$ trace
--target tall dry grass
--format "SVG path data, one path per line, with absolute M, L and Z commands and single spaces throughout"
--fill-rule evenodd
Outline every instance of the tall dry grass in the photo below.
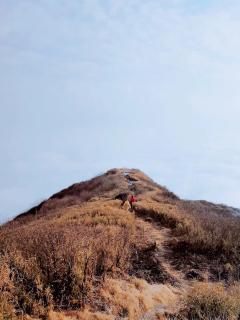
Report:
M 226 289 L 222 283 L 196 283 L 193 287 L 188 293 L 184 300 L 185 307 L 184 314 L 187 319 L 204 320 L 216 319 L 227 320 L 235 320 L 239 319 L 240 313 L 240 288 L 239 283 L 227 288 Z
M 50 220 L 42 218 L 24 225 L 10 225 L 0 230 L 0 245 L 1 249 L 0 262 L 0 313 L 7 314 L 21 312 L 38 316 L 43 316 L 49 308 L 65 309 L 82 307 L 96 299 L 102 282 L 107 274 L 122 273 L 128 266 L 131 254 L 131 249 L 134 233 L 134 222 L 133 217 L 130 213 L 99 203 L 98 208 L 90 203 L 88 205 L 64 209 L 60 212 L 56 211 Z
M 121 192 L 136 192 L 139 202 L 135 205 L 137 214 L 151 219 L 161 225 L 171 229 L 174 242 L 164 245 L 171 245 L 171 258 L 177 251 L 179 260 L 191 254 L 191 259 L 204 260 L 210 265 L 216 260 L 221 270 L 219 278 L 225 273 L 228 278 L 239 279 L 240 251 L 240 219 L 226 214 L 223 207 L 193 202 L 182 201 L 166 189 L 159 186 L 136 169 L 126 175 L 124 170 L 112 170 L 104 175 L 83 183 L 76 184 L 54 195 L 47 201 L 29 211 L 14 221 L 0 228 L 0 317 L 7 319 L 23 314 L 29 314 L 35 317 L 64 317 L 62 313 L 52 311 L 80 309 L 87 306 L 100 309 L 105 307 L 112 308 L 115 317 L 124 316 L 134 319 L 154 302 L 162 300 L 156 296 L 149 298 L 144 288 L 137 288 L 137 284 L 125 282 L 126 272 L 132 262 L 132 253 L 138 247 L 134 245 L 135 223 L 133 215 L 118 208 L 120 204 L 116 201 L 111 201 Z M 101 315 L 96 311 L 86 310 L 78 313 L 77 319 L 111 319 L 110 314 Z M 109 277 L 115 277 L 114 280 L 109 281 Z M 149 255 L 144 255 L 145 259 L 149 259 Z M 222 288 L 215 291 L 220 293 Z M 117 282 L 116 277 L 122 280 Z
M 212 254 L 220 253 L 235 260 L 238 259 L 240 244 L 240 217 L 224 214 L 224 210 L 221 210 L 221 205 L 218 209 L 218 206 L 203 205 L 198 202 L 192 204 L 188 202 L 182 202 L 181 209 L 191 221 L 191 227 L 186 238 L 186 240 L 193 249 L 199 252 L 203 251 Z
M 133 278 L 123 279 L 117 279 L 107 278 L 103 285 L 103 286 L 99 293 L 103 307 L 101 311 L 94 311 L 87 308 L 82 311 L 77 310 L 75 311 L 56 312 L 50 311 L 48 315 L 50 320 L 68 320 L 72 319 L 85 320 L 103 320 L 126 319 L 130 320 L 147 319 L 155 318 L 155 317 L 159 312 L 159 308 L 157 308 L 160 304 L 164 305 L 167 310 L 170 307 L 175 304 L 178 298 L 178 294 L 177 290 L 169 286 L 163 285 L 149 285 L 145 280 Z
M 173 249 L 177 254 L 179 260 L 190 254 L 196 257 L 202 255 L 206 262 L 209 261 L 209 266 L 214 263 L 215 264 L 213 272 L 215 273 L 219 280 L 226 279 L 231 280 L 240 280 L 240 217 L 229 214 L 225 207 L 201 202 L 192 202 L 175 200 L 169 201 L 170 200 L 158 202 L 145 197 L 141 202 L 137 204 L 135 209 L 137 214 L 143 217 L 151 217 L 156 222 L 163 226 L 171 229 L 174 240 L 171 245 Z

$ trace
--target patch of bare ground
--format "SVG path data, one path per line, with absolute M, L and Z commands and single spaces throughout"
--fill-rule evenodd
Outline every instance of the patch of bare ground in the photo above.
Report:
M 169 258 L 171 255 L 170 249 L 168 247 L 168 243 L 171 237 L 171 230 L 160 225 L 152 220 L 151 218 L 145 219 L 136 216 L 136 226 L 137 230 L 136 234 L 137 240 L 137 250 L 132 264 L 133 268 L 133 274 L 138 277 L 143 278 L 152 283 L 156 282 L 163 283 L 169 283 L 172 285 L 179 286 L 183 284 L 184 280 L 184 276 L 182 272 L 178 271 L 173 267 L 169 261 Z

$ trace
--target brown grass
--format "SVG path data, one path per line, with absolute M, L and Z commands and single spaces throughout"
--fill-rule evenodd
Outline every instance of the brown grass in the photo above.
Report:
M 154 308 L 160 304 L 164 304 L 166 308 L 176 303 L 178 296 L 177 290 L 169 286 L 161 285 L 149 285 L 146 281 L 134 278 L 129 278 L 125 280 L 107 278 L 99 294 L 105 311 L 99 312 L 94 311 L 87 307 L 84 311 L 75 311 L 56 313 L 58 312 L 49 311 L 49 319 L 52 320 L 82 319 L 87 320 L 105 320 L 120 319 L 137 320 L 141 316 L 151 314 L 155 315 L 155 312 L 151 312 Z
M 21 220 L 23 223 L 28 222 L 31 218 L 35 219 L 37 215 L 38 216 L 45 216 L 50 214 L 51 212 L 74 205 L 80 205 L 87 201 L 95 200 L 101 198 L 105 199 L 108 198 L 112 198 L 112 195 L 120 190 L 125 191 L 127 190 L 128 186 L 127 182 L 122 174 L 115 170 L 111 170 L 105 174 L 96 176 L 95 178 L 75 184 L 51 196 L 48 200 L 44 201 L 37 206 L 32 208 L 26 212 L 23 213 L 17 217 L 17 220 Z
M 209 253 L 215 255 L 218 253 L 223 254 L 227 258 L 235 259 L 235 261 L 239 259 L 238 253 L 240 246 L 240 239 L 239 235 L 240 229 L 240 217 L 237 217 L 222 213 L 220 209 L 216 205 L 214 209 L 210 206 L 202 206 L 198 201 L 193 205 L 183 201 L 181 205 L 183 208 L 184 212 L 191 221 L 191 227 L 188 231 L 185 240 L 194 251 L 197 252 Z
M 180 215 L 178 208 L 172 204 L 164 203 L 158 203 L 155 201 L 148 198 L 144 199 L 134 207 L 137 214 L 141 215 L 143 217 L 149 216 L 150 217 L 157 222 L 159 222 L 162 226 L 171 228 L 172 229 L 176 229 L 179 223 L 183 225 L 187 224 L 187 219 L 185 219 L 184 215 Z
M 92 312 L 87 308 L 86 307 L 84 311 L 72 312 L 55 312 L 51 310 L 48 314 L 48 320 L 114 320 L 114 317 L 111 315 L 104 314 L 99 312 Z
M 168 229 L 169 242 L 163 245 L 169 247 L 164 251 L 175 265 L 186 273 L 188 263 L 195 263 L 194 268 L 200 269 L 203 262 L 208 266 L 208 272 L 218 276 L 214 278 L 227 280 L 229 283 L 239 279 L 240 251 L 240 218 L 229 215 L 226 207 L 202 202 L 190 202 L 180 200 L 165 188 L 158 185 L 138 170 L 112 169 L 104 175 L 82 183 L 74 185 L 52 196 L 49 200 L 30 210 L 12 222 L 0 227 L 0 318 L 12 318 L 22 313 L 41 318 L 60 319 L 64 318 L 110 320 L 120 316 L 135 320 L 141 314 L 148 311 L 158 303 L 167 303 L 176 299 L 172 289 L 165 286 L 157 289 L 141 280 L 134 280 L 127 277 L 135 266 L 133 257 L 136 255 L 141 266 L 145 268 L 144 261 L 156 261 L 151 271 L 156 274 L 156 264 L 161 265 L 154 255 L 160 253 L 154 249 L 148 251 L 135 243 L 139 237 L 135 237 L 135 219 L 133 214 L 120 209 L 120 201 L 113 200 L 120 192 L 137 193 L 136 214 Z M 225 306 L 222 302 L 227 296 L 232 298 L 228 306 L 232 310 L 233 293 L 239 297 L 238 288 L 226 289 L 220 285 L 211 285 L 209 290 L 204 283 L 203 288 L 195 286 L 189 298 L 199 296 L 196 306 L 205 299 L 205 305 L 211 297 L 216 305 L 217 297 L 222 299 L 219 303 Z M 193 305 L 194 301 L 188 300 L 188 306 Z M 235 311 L 229 311 L 230 316 L 235 316 Z M 140 247 L 145 254 L 141 256 Z M 153 278 L 160 282 L 161 278 Z M 220 311 L 214 310 L 216 315 Z M 221 311 L 224 316 L 226 312 Z
M 37 223 L 31 222 L 27 225 L 11 226 L 2 229 L 0 235 L 1 254 L 0 258 L 1 264 L 0 285 L 1 307 L 8 312 L 21 310 L 25 313 L 36 315 L 42 315 L 49 307 L 66 308 L 78 308 L 91 303 L 96 297 L 98 288 L 107 274 L 121 273 L 127 268 L 130 260 L 132 243 L 134 234 L 134 222 L 131 214 L 99 202 L 98 207 L 90 203 L 81 207 L 68 208 L 52 215 L 52 219 L 38 219 Z
M 117 318 L 120 317 L 125 317 L 130 320 L 134 320 L 139 319 L 140 315 L 146 314 L 157 306 L 161 304 L 167 308 L 176 303 L 178 297 L 177 294 L 177 290 L 170 286 L 164 285 L 156 285 L 158 284 L 151 285 L 142 279 L 130 278 L 126 280 L 109 279 L 105 282 L 104 286 L 101 291 L 101 295 L 106 305 L 108 305 L 111 309 L 112 314 Z
M 211 319 L 231 320 L 239 319 L 240 313 L 240 288 L 239 284 L 234 285 L 226 289 L 222 283 L 196 283 L 193 287 L 189 292 L 184 301 L 185 307 L 185 314 L 188 319 L 200 319 L 204 320 Z
M 213 271 L 219 280 L 225 279 L 230 280 L 239 280 L 240 270 L 239 271 L 240 259 L 240 217 L 233 216 L 227 213 L 225 207 L 198 202 L 176 201 L 177 200 L 157 202 L 148 198 L 144 199 L 136 205 L 136 213 L 143 217 L 151 217 L 156 222 L 163 226 L 171 229 L 174 240 L 171 245 L 173 249 L 178 255 L 179 260 L 188 255 L 204 255 L 205 261 L 209 260 L 214 261 L 215 266 Z

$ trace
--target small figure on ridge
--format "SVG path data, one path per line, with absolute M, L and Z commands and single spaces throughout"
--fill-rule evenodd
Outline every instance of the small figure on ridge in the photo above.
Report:
M 133 205 L 137 200 L 135 195 L 131 195 L 130 198 L 129 202 L 131 207 L 131 211 L 133 211 L 134 207 Z

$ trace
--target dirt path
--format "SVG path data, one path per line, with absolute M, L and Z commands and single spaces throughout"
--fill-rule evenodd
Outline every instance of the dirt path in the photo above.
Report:
M 162 286 L 170 289 L 176 296 L 184 294 L 190 285 L 189 281 L 184 278 L 184 273 L 176 269 L 171 262 L 172 254 L 169 243 L 172 238 L 172 234 L 171 229 L 161 226 L 158 222 L 154 221 L 151 217 L 147 216 L 138 215 L 135 213 L 137 233 L 138 241 L 147 247 L 150 245 L 150 250 L 141 257 L 140 256 L 139 266 L 141 269 L 141 262 L 143 265 L 143 270 L 146 266 L 146 275 L 145 279 L 149 281 L 148 276 L 150 279 L 153 287 L 156 285 L 153 283 L 163 283 Z M 158 315 L 164 315 L 165 312 L 169 313 L 177 311 L 179 307 L 176 302 L 173 304 L 170 299 L 166 299 L 165 303 L 159 303 L 149 311 L 142 315 L 138 320 L 153 320 L 160 319 Z M 130 180 L 128 172 L 125 172 L 124 175 L 128 183 L 130 191 L 136 182 Z M 151 272 L 151 266 L 154 272 L 158 273 L 159 277 L 157 281 L 154 281 L 154 277 Z M 149 265 L 145 260 L 150 260 Z M 158 272 L 160 268 L 161 272 Z
M 167 273 L 171 279 L 175 279 L 176 286 L 170 287 L 172 291 L 177 295 L 181 296 L 188 288 L 190 284 L 184 277 L 184 273 L 175 269 L 171 262 L 171 251 L 168 245 L 170 239 L 171 241 L 171 229 L 162 226 L 150 218 L 148 216 L 145 220 L 143 217 L 136 216 L 136 226 L 139 233 L 140 231 L 140 237 L 147 240 L 150 243 L 155 243 L 156 247 L 154 250 L 154 255 L 159 263 L 160 267 L 164 269 L 164 273 Z M 164 315 L 166 311 L 168 313 L 173 313 L 177 311 L 179 307 L 177 303 L 172 304 L 170 300 L 165 303 L 161 303 L 157 305 L 148 312 L 142 315 L 138 320 L 154 320 L 159 319 L 159 315 Z M 166 283 L 165 286 L 169 286 Z
M 144 218 L 144 217 L 136 215 L 136 227 L 138 228 L 138 232 L 142 232 L 143 238 L 147 238 L 150 243 L 155 243 L 156 247 L 156 251 L 155 256 L 159 263 L 166 273 L 170 275 L 171 278 L 175 279 L 179 286 L 183 288 L 187 286 L 189 282 L 184 279 L 184 275 L 182 272 L 175 269 L 170 262 L 171 260 L 171 251 L 168 246 L 169 241 L 171 238 L 171 229 L 162 226 L 158 223 L 149 217 Z M 127 182 L 130 190 L 135 183 L 135 179 L 129 175 L 129 172 L 123 172 L 123 175 Z
M 172 278 L 176 279 L 179 287 L 183 288 L 188 285 L 188 281 L 184 279 L 184 274 L 180 271 L 176 270 L 171 263 L 171 251 L 168 246 L 168 243 L 171 238 L 171 229 L 161 226 L 156 222 L 150 218 L 144 219 L 142 217 L 136 216 L 136 225 L 141 234 L 140 236 L 147 239 L 151 243 L 155 243 L 156 247 L 156 253 L 155 255 L 161 265 L 164 269 Z

